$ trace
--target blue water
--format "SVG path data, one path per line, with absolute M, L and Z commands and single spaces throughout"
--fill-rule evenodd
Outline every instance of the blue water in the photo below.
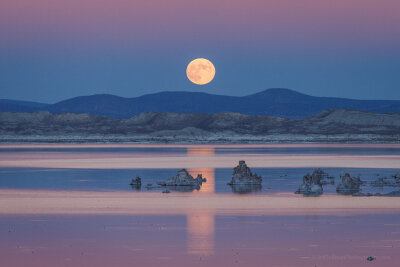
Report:
M 179 169 L 166 169 L 158 168 L 156 163 L 153 169 L 65 169 L 43 168 L 18 168 L 6 167 L 0 168 L 0 188 L 17 189 L 79 190 L 100 191 L 117 191 L 148 192 L 146 185 L 174 176 Z M 232 175 L 232 168 L 209 168 L 208 171 L 214 172 L 215 180 L 208 180 L 208 191 L 210 187 L 214 193 L 246 193 L 265 194 L 281 192 L 294 192 L 302 182 L 302 177 L 307 173 L 311 173 L 314 168 L 252 168 L 252 171 L 262 176 L 263 180 L 263 186 L 242 191 L 227 185 Z M 400 155 L 400 147 L 333 147 L 301 147 L 285 147 L 244 147 L 240 146 L 224 147 L 217 147 L 213 149 L 215 155 L 221 154 L 230 155 L 247 155 L 279 154 L 294 155 L 305 154 L 356 155 L 369 156 L 367 155 Z M 188 153 L 186 147 L 153 146 L 143 147 L 78 147 L 37 147 L 29 148 L 23 147 L 1 148 L 0 152 L 4 157 L 7 153 L 15 155 L 23 155 L 27 153 L 43 153 L 50 154 L 56 152 L 80 153 L 93 154 L 99 153 L 106 154 L 120 153 L 136 157 L 141 155 L 148 157 L 152 155 L 177 155 L 184 156 Z M 328 174 L 335 177 L 336 185 L 340 180 L 340 174 L 349 173 L 353 175 L 360 175 L 363 181 L 372 181 L 380 177 L 393 175 L 400 171 L 400 162 L 399 169 L 353 168 L 323 168 Z M 142 187 L 133 189 L 129 184 L 131 179 L 139 175 L 142 179 Z M 392 188 L 372 188 L 364 186 L 363 191 L 386 192 Z M 335 185 L 324 185 L 324 194 L 335 194 Z M 172 191 L 185 191 L 190 192 L 199 190 L 192 188 L 171 188 Z M 191 153 L 196 153 L 196 150 L 209 149 L 209 146 L 191 147 Z M 200 192 L 205 191 L 201 187 Z M 162 189 L 151 189 L 157 191 Z

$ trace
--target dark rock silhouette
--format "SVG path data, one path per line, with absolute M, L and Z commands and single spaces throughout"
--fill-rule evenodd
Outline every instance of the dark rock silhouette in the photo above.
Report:
M 323 176 L 321 174 L 320 169 L 316 169 L 318 170 L 314 170 L 314 171 L 311 175 L 308 173 L 304 176 L 303 177 L 303 182 L 300 186 L 298 190 L 295 192 L 296 194 L 311 195 L 317 196 L 323 194 L 322 181 Z
M 367 259 L 367 261 L 371 261 L 375 260 L 375 258 L 371 256 L 370 255 Z
M 242 161 L 239 161 L 239 165 L 234 168 L 232 179 L 228 184 L 229 185 L 261 185 L 262 181 L 262 177 L 256 174 L 252 174 L 251 170 L 250 169 L 246 164 L 244 160 L 240 160 Z
M 355 177 L 351 177 L 350 174 L 346 173 L 343 175 L 341 175 L 341 181 L 338 185 L 336 189 L 337 193 L 342 194 L 346 194 L 344 195 L 356 193 L 360 191 L 360 187 L 363 183 L 360 178 L 359 176 Z
M 320 177 L 320 181 L 322 185 L 326 185 L 329 184 L 334 185 L 335 183 L 335 181 L 334 176 L 330 176 L 329 174 L 322 170 L 323 169 L 317 168 L 319 169 L 315 169 L 312 175 L 318 176 Z
M 192 186 L 196 187 L 197 186 L 201 186 L 203 182 L 206 182 L 206 179 L 202 177 L 202 174 L 198 174 L 198 175 L 195 179 L 194 177 L 190 175 L 186 169 L 181 169 L 183 170 L 178 171 L 177 175 L 166 180 L 157 182 L 158 185 L 163 186 Z
M 132 179 L 130 185 L 136 185 L 134 186 L 141 185 L 141 179 L 138 175 L 135 179 Z
M 141 188 L 141 183 L 142 185 L 141 179 L 138 175 L 135 179 L 132 179 L 130 184 L 132 188 L 133 189 L 140 190 Z
M 398 174 L 393 175 L 390 177 L 381 177 L 374 181 L 370 183 L 372 186 L 377 187 L 400 187 L 400 173 L 396 173 Z

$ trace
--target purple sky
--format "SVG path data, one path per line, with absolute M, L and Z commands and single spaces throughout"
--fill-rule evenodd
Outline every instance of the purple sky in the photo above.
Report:
M 72 0 L 66 1 L 44 0 L 1 0 L 0 8 L 0 98 L 8 98 L 52 102 L 75 96 L 99 93 L 109 93 L 128 97 L 165 90 L 201 91 L 218 94 L 245 95 L 273 87 L 283 87 L 318 96 L 333 96 L 366 99 L 400 99 L 400 1 L 396 0 L 236 0 L 206 0 L 200 1 L 178 0 L 109 0 Z M 214 82 L 205 86 L 197 86 L 190 83 L 185 76 L 186 66 L 193 58 L 204 57 L 213 61 L 217 72 Z

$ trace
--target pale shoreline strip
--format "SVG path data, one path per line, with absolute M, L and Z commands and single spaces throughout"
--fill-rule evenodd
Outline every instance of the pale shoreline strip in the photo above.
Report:
M 212 168 L 232 168 L 240 160 L 245 160 L 251 168 L 310 168 L 314 167 L 329 168 L 391 168 L 396 169 L 400 167 L 400 155 L 339 155 L 317 154 L 293 154 L 289 155 L 271 154 L 246 154 L 236 155 L 218 154 L 211 156 L 173 155 L 144 155 L 109 153 L 67 153 L 54 152 L 50 153 L 0 153 L 0 167 L 27 168 L 69 168 L 92 169 L 145 169 L 164 168 L 168 169 L 205 167 Z

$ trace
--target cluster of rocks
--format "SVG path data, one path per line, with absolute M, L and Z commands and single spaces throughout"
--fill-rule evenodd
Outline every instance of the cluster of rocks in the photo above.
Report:
M 196 178 L 189 174 L 189 172 L 185 169 L 183 169 L 178 171 L 177 175 L 163 181 L 159 181 L 155 184 L 147 184 L 145 188 L 149 189 L 164 188 L 163 193 L 170 193 L 169 189 L 176 191 L 192 191 L 195 189 L 199 190 L 202 184 L 202 183 L 206 182 L 206 178 L 203 177 L 202 174 L 198 174 Z M 232 179 L 228 184 L 232 187 L 232 191 L 236 193 L 245 193 L 257 191 L 261 190 L 262 179 L 261 176 L 252 173 L 250 169 L 246 164 L 245 161 L 239 161 L 239 165 L 234 168 Z M 131 181 L 130 185 L 134 188 L 140 188 L 142 182 L 140 177 L 137 177 Z
M 193 178 L 186 169 L 182 169 L 178 171 L 177 175 L 174 176 L 166 180 L 157 182 L 158 185 L 163 186 L 193 186 L 197 187 L 201 186 L 203 182 L 206 182 L 206 179 L 202 177 L 202 174 L 198 174 L 196 178 Z
M 227 184 L 232 186 L 237 185 L 241 186 L 248 185 L 261 185 L 262 183 L 262 177 L 254 173 L 255 174 L 252 173 L 250 169 L 245 162 L 245 161 L 241 160 L 238 165 L 234 168 L 233 175 L 231 181 Z
M 155 184 L 147 184 L 146 189 L 164 188 L 163 193 L 170 193 L 170 189 L 177 191 L 192 191 L 195 189 L 199 190 L 201 186 L 207 180 L 199 173 L 195 179 L 186 169 L 182 169 L 174 176 L 163 181 L 159 181 Z M 232 187 L 232 192 L 242 194 L 261 190 L 262 181 L 262 177 L 252 172 L 245 162 L 241 160 L 238 165 L 234 168 L 232 178 L 228 185 Z M 303 178 L 303 182 L 295 193 L 299 194 L 317 196 L 323 194 L 323 185 L 334 185 L 335 181 L 334 177 L 329 175 L 320 168 L 314 170 L 312 174 L 307 173 Z M 340 182 L 336 188 L 336 192 L 340 194 L 358 196 L 400 196 L 400 190 L 387 193 L 361 193 L 360 186 L 366 183 L 360 180 L 360 176 L 356 176 L 352 177 L 349 173 L 340 176 Z M 400 187 L 400 172 L 388 178 L 383 177 L 369 183 L 373 186 L 378 187 L 388 186 Z M 140 189 L 142 182 L 140 177 L 135 177 L 130 184 L 134 189 Z
M 310 195 L 317 196 L 323 194 L 323 186 L 328 184 L 335 185 L 334 177 L 329 175 L 321 169 L 315 169 L 311 175 L 308 172 L 303 178 L 303 182 L 295 193 L 297 194 Z M 336 192 L 340 194 L 346 194 L 344 195 L 358 193 L 360 190 L 360 186 L 364 183 L 359 176 L 355 177 L 350 176 L 350 174 L 346 173 L 340 176 L 341 180 L 339 184 L 338 184 L 336 188 Z
M 303 182 L 295 193 L 298 194 L 309 195 L 313 195 L 315 196 L 323 194 L 322 179 L 325 173 L 319 169 L 316 170 L 310 175 L 308 172 L 304 177 L 303 175 Z
M 347 195 L 357 193 L 360 191 L 360 186 L 365 182 L 362 182 L 359 176 L 355 177 L 351 177 L 350 174 L 346 173 L 345 174 L 340 176 L 341 177 L 341 181 L 338 185 L 336 189 L 337 193 Z
M 400 187 L 400 173 L 396 173 L 398 174 L 395 174 L 390 177 L 380 177 L 374 181 L 370 182 L 369 184 L 374 187 L 380 187 L 378 188 L 389 187 Z M 358 193 L 352 195 L 355 196 L 374 196 L 395 197 L 400 197 L 400 190 L 396 190 L 398 191 L 394 191 L 386 193 L 379 193 L 381 192 L 375 193 L 369 193 L 371 192 L 363 193 Z
M 202 183 L 206 182 L 206 178 L 203 178 L 202 174 L 198 174 L 196 178 L 189 174 L 189 172 L 185 169 L 183 169 L 178 171 L 177 175 L 163 181 L 159 181 L 155 184 L 147 184 L 146 187 L 149 191 L 151 189 L 164 188 L 163 193 L 170 193 L 170 189 L 175 191 L 188 192 L 192 191 L 196 189 L 199 190 L 202 184 Z M 137 178 L 134 180 L 132 180 L 131 185 L 132 187 L 132 183 L 136 182 Z
M 393 175 L 390 177 L 381 177 L 371 183 L 372 186 L 377 187 L 386 187 L 384 186 L 393 187 L 400 187 L 400 173 L 396 173 L 398 174 Z

